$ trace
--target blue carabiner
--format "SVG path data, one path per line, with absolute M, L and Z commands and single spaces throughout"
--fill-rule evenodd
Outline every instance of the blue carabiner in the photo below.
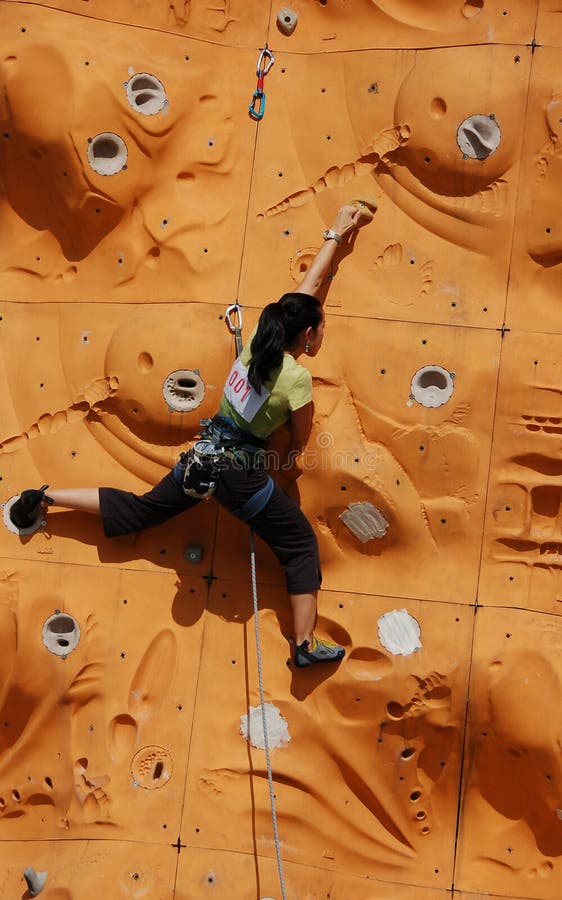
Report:
M 253 99 L 249 107 L 249 112 L 251 117 L 258 121 L 263 118 L 265 111 L 266 99 L 265 92 L 261 90 L 256 90 L 253 95 Z

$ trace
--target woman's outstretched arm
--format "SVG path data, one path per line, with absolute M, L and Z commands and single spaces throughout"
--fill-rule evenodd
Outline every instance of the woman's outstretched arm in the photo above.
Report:
M 332 262 L 338 247 L 338 239 L 332 238 L 325 241 L 312 262 L 302 281 L 297 288 L 296 292 L 305 293 L 318 298 L 332 267 Z M 358 226 L 360 219 L 364 214 L 361 208 L 351 205 L 345 205 L 337 212 L 330 230 L 336 233 L 342 240 Z

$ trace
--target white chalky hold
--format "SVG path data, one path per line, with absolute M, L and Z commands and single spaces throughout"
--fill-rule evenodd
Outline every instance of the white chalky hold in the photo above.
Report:
M 348 507 L 339 517 L 343 522 L 363 544 L 375 538 L 380 539 L 384 537 L 388 529 L 389 525 L 382 512 L 368 502 L 364 501 L 362 502 L 352 502 L 348 504 Z
M 98 134 L 88 142 L 87 156 L 90 167 L 99 174 L 105 176 L 110 176 L 122 171 L 126 166 L 128 155 L 127 146 L 121 137 L 114 133 L 106 132 Z
M 384 648 L 394 655 L 409 655 L 422 647 L 421 640 L 421 630 L 419 624 L 415 618 L 409 614 L 405 608 L 384 613 L 378 620 L 378 634 L 380 642 Z
M 198 370 L 183 369 L 174 371 L 167 376 L 163 384 L 162 391 L 164 399 L 170 411 L 188 412 L 197 408 L 203 401 L 205 394 L 205 387 Z
M 446 403 L 452 395 L 454 389 L 453 374 L 443 367 L 434 365 L 422 367 L 414 374 L 411 384 L 411 399 L 428 408 L 436 408 Z
M 496 151 L 501 141 L 501 131 L 494 115 L 477 114 L 468 117 L 460 124 L 457 133 L 457 143 L 465 159 L 469 158 L 483 160 Z
M 287 721 L 282 717 L 278 708 L 273 703 L 266 703 L 264 706 L 269 747 L 272 749 L 281 747 L 290 741 Z M 265 749 L 265 743 L 261 707 L 249 707 L 248 714 L 241 716 L 240 734 L 256 749 Z

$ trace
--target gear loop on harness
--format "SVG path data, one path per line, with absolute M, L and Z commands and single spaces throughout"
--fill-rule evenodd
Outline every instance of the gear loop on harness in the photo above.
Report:
M 256 67 L 257 83 L 249 109 L 250 116 L 259 122 L 262 119 L 265 113 L 266 98 L 264 88 L 264 79 L 274 63 L 275 59 L 273 54 L 267 45 L 260 50 Z

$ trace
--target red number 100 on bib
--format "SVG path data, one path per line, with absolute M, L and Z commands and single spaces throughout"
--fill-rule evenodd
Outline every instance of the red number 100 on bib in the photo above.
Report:
M 248 370 L 238 358 L 231 369 L 224 388 L 224 394 L 234 409 L 245 421 L 250 422 L 269 397 L 270 393 L 264 386 L 259 394 L 248 381 Z

